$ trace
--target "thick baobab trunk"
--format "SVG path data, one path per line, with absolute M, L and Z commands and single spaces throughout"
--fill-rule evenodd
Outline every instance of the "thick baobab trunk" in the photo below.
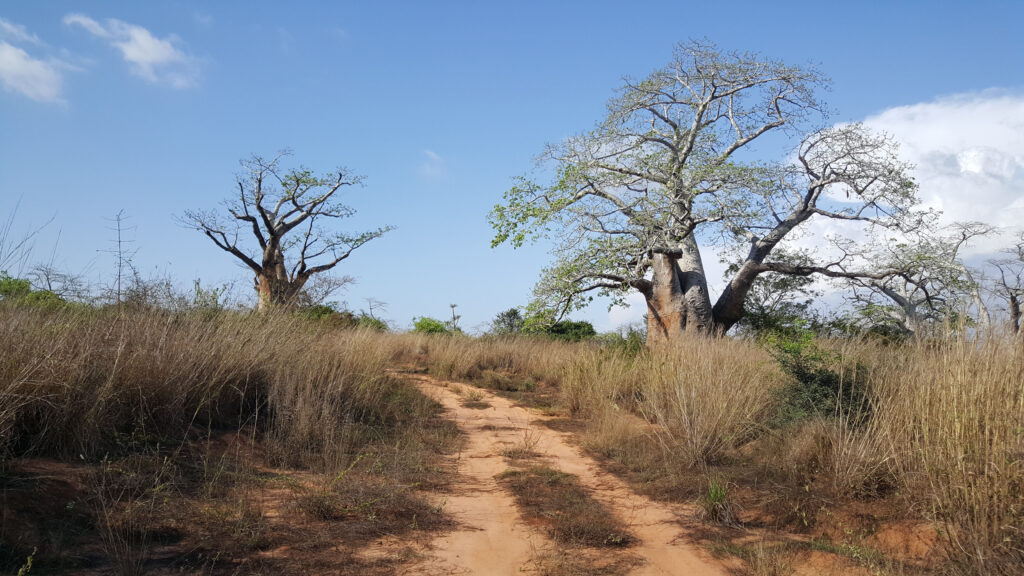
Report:
M 1011 327 L 1014 333 L 1020 335 L 1024 335 L 1021 330 L 1021 318 L 1022 306 L 1019 297 L 1015 294 L 1010 294 L 1009 299 L 1009 308 L 1011 324 Z
M 671 342 L 679 339 L 684 331 L 693 330 L 703 333 L 714 332 L 715 324 L 702 261 L 695 242 L 690 239 L 682 247 L 682 255 L 654 254 L 651 290 L 646 294 L 648 310 L 648 343 Z
M 305 278 L 301 276 L 294 279 L 290 279 L 284 264 L 283 254 L 271 244 L 264 252 L 263 264 L 262 268 L 257 274 L 255 280 L 255 287 L 258 294 L 258 311 L 266 311 L 273 307 L 287 307 L 295 305 L 300 292 L 305 283 Z
M 290 307 L 296 304 L 304 282 L 293 282 L 285 278 L 277 278 L 271 275 L 260 274 L 255 277 L 256 288 L 258 295 L 258 310 L 262 312 L 275 307 Z

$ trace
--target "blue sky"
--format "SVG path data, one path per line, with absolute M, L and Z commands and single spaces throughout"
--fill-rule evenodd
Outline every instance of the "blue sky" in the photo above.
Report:
M 963 199 L 965 183 L 984 187 L 995 209 L 1021 199 L 1024 179 L 1024 38 L 1016 28 L 1024 19 L 1024 2 L 774 2 L 691 3 L 675 2 L 307 2 L 6 2 L 0 5 L 0 213 L 6 217 L 19 200 L 17 231 L 52 220 L 35 241 L 34 260 L 45 260 L 56 247 L 56 265 L 106 283 L 111 275 L 109 218 L 121 209 L 129 216 L 138 268 L 169 273 L 187 285 L 196 277 L 209 285 L 233 279 L 246 288 L 252 276 L 198 233 L 181 228 L 173 218 L 185 209 L 213 207 L 232 192 L 239 158 L 292 147 L 295 162 L 323 171 L 342 164 L 366 176 L 366 187 L 345 197 L 360 213 L 343 225 L 354 230 L 390 224 L 398 229 L 360 249 L 336 270 L 356 277 L 359 283 L 335 297 L 358 309 L 370 295 L 389 304 L 388 316 L 401 328 L 417 315 L 445 316 L 456 302 L 466 327 L 478 326 L 502 309 L 525 303 L 541 268 L 550 261 L 545 246 L 491 249 L 486 215 L 515 176 L 528 171 L 544 145 L 593 126 L 624 75 L 640 76 L 667 62 L 675 42 L 704 37 L 724 48 L 755 51 L 796 64 L 814 62 L 834 80 L 826 97 L 838 121 L 868 119 L 902 137 L 939 203 L 948 207 Z M 611 313 L 601 303 L 579 315 L 603 329 L 636 316 L 636 310 Z M 961 159 L 955 175 L 925 171 L 939 152 Z M 975 194 L 964 211 L 989 200 Z M 988 136 L 1000 128 L 1007 132 L 991 143 Z

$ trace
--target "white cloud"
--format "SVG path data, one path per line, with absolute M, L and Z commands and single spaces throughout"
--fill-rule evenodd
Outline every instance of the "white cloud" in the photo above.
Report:
M 0 18 L 0 39 L 4 39 L 16 43 L 27 43 L 37 45 L 42 45 L 41 41 L 35 34 L 29 33 L 23 25 L 19 25 L 2 18 Z
M 1024 95 L 992 90 L 942 98 L 929 102 L 892 108 L 867 118 L 865 122 L 870 127 L 887 132 L 900 142 L 902 157 L 917 166 L 914 173 L 920 185 L 920 194 L 925 205 L 943 210 L 943 222 L 964 221 L 980 221 L 1008 229 L 1018 228 L 1024 220 Z M 993 237 L 976 242 L 969 253 L 977 254 L 996 251 L 1005 239 Z
M 121 52 L 122 57 L 129 65 L 133 73 L 154 84 L 164 84 L 181 89 L 196 86 L 198 79 L 198 68 L 196 60 L 178 47 L 181 43 L 180 38 L 172 34 L 163 39 L 156 37 L 146 28 L 114 19 L 108 19 L 102 24 L 82 14 L 68 14 L 63 20 L 66 25 L 80 26 L 93 35 L 106 40 Z
M 439 180 L 443 178 L 447 175 L 447 163 L 445 159 L 432 150 L 427 149 L 422 151 L 424 158 L 418 166 L 417 171 L 422 178 L 430 180 Z
M 19 93 L 33 100 L 44 102 L 62 102 L 61 95 L 63 81 L 59 68 L 59 63 L 52 61 L 46 61 L 34 58 L 22 49 L 0 39 L 0 82 L 6 91 Z

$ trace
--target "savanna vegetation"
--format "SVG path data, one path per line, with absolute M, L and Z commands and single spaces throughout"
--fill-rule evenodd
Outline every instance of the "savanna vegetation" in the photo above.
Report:
M 147 281 L 119 259 L 116 291 L 89 291 L 73 278 L 40 266 L 23 275 L 0 274 L 0 569 L 14 573 L 390 574 L 421 558 L 424 540 L 455 526 L 444 501 L 459 486 L 460 429 L 414 379 L 460 383 L 461 406 L 485 412 L 500 395 L 536 412 L 639 494 L 683 505 L 688 536 L 732 563 L 734 572 L 760 576 L 805 570 L 847 574 L 1011 575 L 1024 573 L 1024 345 L 1020 330 L 1024 252 L 1019 243 L 981 270 L 965 265 L 960 252 L 972 239 L 995 232 L 975 222 L 936 228 L 937 214 L 919 208 L 918 189 L 891 140 L 856 124 L 822 129 L 821 72 L 695 43 L 680 45 L 669 65 L 623 87 L 595 129 L 547 149 L 553 176 L 543 185 L 524 177 L 491 213 L 497 244 L 557 235 L 559 259 L 543 275 L 529 304 L 498 313 L 485 334 L 467 334 L 452 303 L 451 318 L 416 317 L 409 332 L 398 333 L 380 317 L 381 302 L 357 313 L 325 299 L 348 280 L 327 273 L 390 227 L 347 235 L 320 226 L 354 213 L 334 196 L 362 181 L 344 168 L 324 176 L 282 166 L 285 156 L 248 159 L 226 212 L 186 211 L 183 219 L 254 274 L 254 306 L 225 305 L 219 289 L 178 293 L 172 281 Z M 598 500 L 576 477 L 542 461 L 527 440 L 500 453 L 510 466 L 499 478 L 530 525 L 540 525 L 559 547 L 626 549 L 638 543 L 627 518 Z M 645 324 L 620 334 L 597 334 L 592 325 L 567 316 L 601 292 L 620 302 L 631 290 L 641 292 L 648 308 Z M 788 243 L 810 222 L 824 219 L 862 226 L 864 243 L 838 239 L 825 254 Z M 721 296 L 712 304 L 700 247 L 718 245 L 730 264 Z M 743 155 L 753 141 L 775 131 L 795 138 L 783 160 L 755 161 Z M 595 573 L 572 554 L 563 563 L 536 563 L 543 574 Z M 22 255 L 0 229 L 0 269 Z M 845 303 L 825 311 L 815 301 L 825 289 L 845 295 Z M 628 573 L 636 559 L 624 555 L 601 573 Z M 399 542 L 384 554 L 366 553 L 386 539 Z

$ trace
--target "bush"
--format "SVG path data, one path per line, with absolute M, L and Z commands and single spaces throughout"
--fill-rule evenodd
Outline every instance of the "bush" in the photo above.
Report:
M 0 297 L 4 300 L 13 300 L 23 298 L 27 296 L 31 293 L 31 285 L 29 281 L 24 279 L 13 278 L 5 272 L 0 272 Z
M 585 321 L 562 321 L 554 323 L 542 333 L 554 339 L 577 342 L 594 337 L 597 334 L 592 324 Z
M 66 304 L 65 300 L 58 295 L 48 290 L 33 290 L 29 280 L 10 277 L 6 272 L 0 272 L 0 301 L 11 302 L 16 302 L 27 305 L 46 308 L 57 307 Z
M 605 348 L 609 350 L 621 352 L 627 356 L 634 357 L 646 350 L 645 338 L 642 333 L 632 329 L 623 334 L 612 332 L 600 334 L 595 339 Z
M 384 321 L 380 319 L 366 315 L 360 314 L 357 319 L 358 325 L 361 328 L 383 332 L 389 332 L 389 325 Z
M 845 366 L 851 362 L 840 354 L 821 347 L 811 331 L 802 329 L 787 333 L 773 333 L 762 339 L 763 344 L 779 364 L 792 378 L 792 383 L 781 390 L 780 407 L 773 424 L 777 426 L 815 416 L 830 417 L 837 416 L 842 412 L 847 416 L 854 412 L 858 412 L 857 421 L 867 416 L 869 407 L 866 401 L 866 386 L 862 379 L 857 379 L 857 366 Z
M 335 303 L 329 303 L 302 307 L 299 311 L 299 315 L 308 320 L 322 322 L 332 327 L 339 328 L 361 328 L 384 332 L 390 331 L 387 323 L 382 320 L 363 314 L 357 315 L 348 310 L 338 310 Z
M 414 323 L 413 332 L 417 333 L 432 334 L 450 334 L 451 332 L 444 322 L 430 317 L 422 317 L 418 318 L 414 318 Z

